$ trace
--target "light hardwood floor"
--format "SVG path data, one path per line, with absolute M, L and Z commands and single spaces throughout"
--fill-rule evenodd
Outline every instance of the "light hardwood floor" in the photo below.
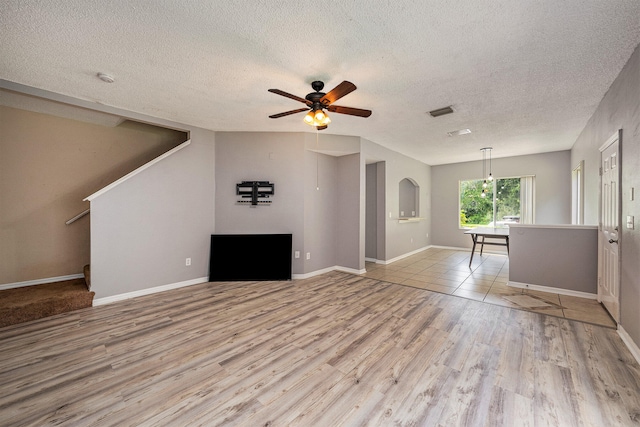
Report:
M 284 282 L 205 283 L 0 329 L 0 425 L 7 426 L 144 426 L 229 425 L 252 426 L 394 426 L 498 426 L 502 425 L 599 426 L 640 424 L 640 368 L 613 329 L 509 308 L 334 271 L 311 279 Z

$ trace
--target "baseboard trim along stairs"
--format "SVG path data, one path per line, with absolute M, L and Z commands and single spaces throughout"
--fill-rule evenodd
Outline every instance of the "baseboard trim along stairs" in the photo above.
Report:
M 75 279 L 82 278 L 85 276 L 81 273 L 76 274 L 61 276 L 37 279 L 25 281 L 9 283 L 0 285 L 0 291 L 8 289 L 13 289 L 23 287 L 57 282 Z

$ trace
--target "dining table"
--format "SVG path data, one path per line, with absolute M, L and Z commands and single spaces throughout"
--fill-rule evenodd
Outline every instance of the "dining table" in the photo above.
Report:
M 473 243 L 469 265 L 471 267 L 476 247 L 479 243 L 480 247 L 480 255 L 482 255 L 484 245 L 502 246 L 506 246 L 507 250 L 507 254 L 509 254 L 509 227 L 479 227 L 467 230 L 463 233 L 471 236 Z M 485 239 L 491 239 L 488 241 Z

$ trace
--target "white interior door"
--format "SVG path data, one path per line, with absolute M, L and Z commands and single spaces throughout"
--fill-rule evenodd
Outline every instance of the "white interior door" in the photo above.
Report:
M 620 160 L 619 151 L 619 132 L 607 141 L 601 148 L 601 181 L 600 204 L 601 208 L 600 217 L 599 248 L 598 298 L 617 322 L 619 322 L 619 247 L 618 243 L 619 235 L 619 219 L 620 215 L 619 208 L 620 203 L 619 198 Z

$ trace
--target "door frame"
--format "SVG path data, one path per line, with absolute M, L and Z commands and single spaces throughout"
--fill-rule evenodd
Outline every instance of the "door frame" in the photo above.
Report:
M 616 285 L 618 292 L 618 319 L 614 319 L 618 324 L 620 319 L 620 277 L 622 253 L 621 241 L 622 197 L 622 129 L 618 129 L 599 149 L 598 162 L 599 177 L 598 184 L 598 262 L 597 301 L 602 303 L 601 285 L 601 281 L 603 277 L 603 265 L 602 261 L 603 253 L 603 226 L 602 209 L 603 205 L 602 182 L 603 177 L 602 164 L 602 152 L 616 141 L 618 142 L 618 152 L 617 167 L 618 173 L 617 198 L 618 202 L 617 211 L 618 235 L 618 259 L 616 267 L 618 271 L 616 275 L 617 281 Z

